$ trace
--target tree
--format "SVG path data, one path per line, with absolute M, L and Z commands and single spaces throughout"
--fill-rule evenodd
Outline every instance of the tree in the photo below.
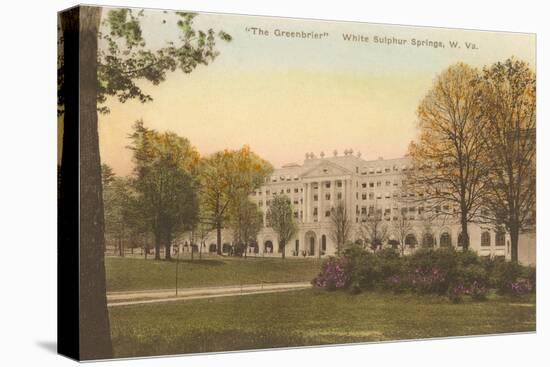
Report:
M 171 132 L 160 133 L 144 126 L 143 121 L 137 121 L 134 127 L 134 132 L 131 136 L 132 143 L 129 148 L 133 150 L 135 188 L 139 195 L 142 213 L 146 217 L 155 239 L 155 259 L 160 259 L 160 247 L 164 246 L 166 260 L 171 258 L 170 252 L 172 241 L 178 233 L 191 229 L 196 223 L 198 215 L 197 183 L 193 176 L 199 161 L 199 154 L 186 138 L 182 138 Z
M 362 242 L 369 245 L 375 253 L 378 248 L 379 250 L 388 239 L 388 226 L 384 223 L 384 219 L 382 215 L 382 211 L 379 209 L 377 209 L 372 212 L 364 216 L 358 230 L 358 235 Z
M 342 247 L 349 241 L 353 224 L 347 212 L 346 206 L 343 201 L 339 201 L 334 209 L 332 207 L 330 218 L 330 230 L 331 238 L 336 242 L 337 246 L 337 254 L 339 257 Z
M 192 238 L 197 238 L 199 243 L 199 258 L 202 258 L 202 251 L 206 246 L 206 240 L 213 229 L 211 225 L 207 223 L 203 222 L 202 223 L 199 218 L 199 221 L 196 226 L 193 230 L 192 234 Z
M 104 257 L 104 221 L 101 174 L 97 125 L 97 97 L 98 93 L 97 68 L 98 33 L 101 13 L 99 8 L 81 7 L 69 10 L 60 16 L 61 34 L 60 40 L 63 57 L 69 57 L 79 64 L 65 66 L 63 60 L 59 61 L 58 79 L 59 103 L 58 110 L 60 116 L 63 133 L 60 174 L 60 208 L 67 205 L 65 194 L 75 189 L 70 185 L 79 185 L 79 197 L 81 210 L 78 222 L 74 222 L 69 218 L 65 218 L 61 224 L 62 236 L 68 231 L 68 226 L 79 226 L 79 242 L 74 244 L 79 247 L 79 346 L 81 359 L 106 358 L 113 356 L 110 335 L 110 328 L 106 303 L 106 291 Z M 79 182 L 70 181 L 74 165 L 79 165 Z M 80 143 L 77 148 L 71 140 L 77 138 Z M 74 56 L 76 49 L 79 55 Z
M 218 53 L 215 49 L 216 39 L 230 41 L 231 37 L 222 30 L 216 34 L 212 29 L 197 32 L 193 28 L 193 20 L 196 14 L 176 13 L 179 18 L 177 25 L 181 32 L 178 42 L 170 42 L 167 47 L 154 51 L 147 49 L 141 30 L 139 21 L 131 9 L 114 9 L 109 11 L 107 18 L 103 23 L 104 29 L 100 34 L 101 7 L 80 6 L 67 11 L 60 16 L 60 35 L 59 40 L 62 57 L 58 62 L 58 111 L 63 131 L 60 177 L 60 192 L 70 183 L 65 182 L 66 172 L 74 159 L 71 139 L 78 136 L 80 143 L 78 155 L 80 162 L 80 205 L 84 208 L 79 219 L 80 287 L 79 311 L 80 315 L 80 359 L 107 358 L 112 357 L 112 350 L 106 298 L 104 255 L 104 227 L 99 145 L 97 127 L 98 111 L 108 112 L 107 107 L 98 105 L 105 102 L 107 95 L 116 96 L 121 103 L 137 97 L 142 103 L 153 99 L 142 91 L 135 81 L 146 80 L 155 85 L 165 80 L 167 72 L 179 69 L 188 74 L 201 64 L 206 65 L 217 57 Z M 65 67 L 64 56 L 73 54 L 78 49 L 78 67 Z M 101 35 L 108 42 L 108 48 L 98 50 L 98 39 Z M 143 11 L 139 11 L 138 16 L 143 16 Z M 64 202 L 63 196 L 60 201 L 62 207 Z
M 281 195 L 275 197 L 270 204 L 267 211 L 266 216 L 268 224 L 275 232 L 277 234 L 279 246 L 282 254 L 282 259 L 285 259 L 285 250 L 286 244 L 297 234 L 298 227 L 293 215 L 293 210 L 290 199 L 285 195 Z
M 216 229 L 217 239 L 217 253 L 222 255 L 221 233 L 222 229 L 230 217 L 231 205 L 235 204 L 236 200 L 249 195 L 263 184 L 273 169 L 270 164 L 251 151 L 248 146 L 244 146 L 239 150 L 228 150 L 220 151 L 202 159 L 200 167 L 200 199 L 201 211 L 204 215 L 203 220 L 210 224 Z
M 242 255 L 247 256 L 247 252 L 249 245 L 256 242 L 257 236 L 263 226 L 263 215 L 255 203 L 251 202 L 247 197 L 240 197 L 233 206 L 231 213 L 230 227 L 233 233 L 234 242 L 237 246 L 235 251 L 237 255 Z
M 426 210 L 437 216 L 454 216 L 458 211 L 462 234 L 462 245 L 465 250 L 469 247 L 468 224 L 476 220 L 484 199 L 487 165 L 484 159 L 484 148 L 480 137 L 484 131 L 483 121 L 480 117 L 480 107 L 477 101 L 478 89 L 476 81 L 479 75 L 477 70 L 461 63 L 450 67 L 437 77 L 432 88 L 420 103 L 417 111 L 420 134 L 418 142 L 409 144 L 409 153 L 414 166 L 407 176 L 408 190 L 416 194 L 416 199 L 425 202 Z
M 509 59 L 503 62 L 498 62 L 484 69 L 479 79 L 481 90 L 478 103 L 483 106 L 482 113 L 484 132 L 481 139 L 490 169 L 487 182 L 489 189 L 486 195 L 484 218 L 498 227 L 503 224 L 510 235 L 511 243 L 511 257 L 513 262 L 518 262 L 518 245 L 519 233 L 535 224 L 536 194 L 536 146 L 535 142 L 536 120 L 536 75 L 525 62 L 513 59 Z
M 405 251 L 406 245 L 406 238 L 409 233 L 414 229 L 412 223 L 407 216 L 405 211 L 403 209 L 407 208 L 403 208 L 400 213 L 397 217 L 397 220 L 392 221 L 392 228 L 393 232 L 396 236 L 399 242 L 400 252 L 403 256 Z
M 118 248 L 120 256 L 124 256 L 124 241 L 128 240 L 133 222 L 132 218 L 132 195 L 129 180 L 124 178 L 113 176 L 109 179 L 109 170 L 105 164 L 101 167 L 106 167 L 104 177 L 104 187 L 105 229 L 105 234 L 115 240 Z

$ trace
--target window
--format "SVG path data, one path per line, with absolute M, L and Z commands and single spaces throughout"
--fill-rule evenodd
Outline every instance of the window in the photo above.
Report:
M 298 200 L 294 200 L 293 203 L 295 205 L 297 205 L 299 203 Z
M 391 182 L 390 181 L 386 181 L 385 184 L 386 186 L 390 186 L 391 184 Z
M 369 186 L 370 188 L 374 188 L 374 182 L 369 182 Z
M 325 194 L 325 198 L 326 200 L 330 200 L 331 199 L 331 195 L 329 194 Z
M 366 200 L 367 199 L 367 195 L 368 194 L 364 193 L 362 195 L 362 200 Z
M 269 195 L 270 194 L 270 190 L 266 190 L 266 195 Z
M 500 247 L 501 246 L 505 246 L 505 235 L 504 231 L 501 230 L 496 232 L 495 241 L 495 245 Z
M 342 198 L 342 194 L 340 191 L 337 195 L 337 197 L 340 201 Z
M 486 231 L 481 233 L 481 246 L 486 247 L 490 246 L 490 233 Z
M 313 197 L 314 202 L 315 201 L 318 201 L 318 196 L 316 193 Z
M 366 215 L 367 213 L 367 208 L 365 207 L 361 207 L 361 215 Z
M 362 188 L 366 188 L 367 187 L 367 183 L 362 183 Z
M 376 184 L 377 187 L 381 187 L 381 183 L 379 180 Z
M 295 188 L 294 191 L 294 193 L 298 193 L 299 192 L 298 188 Z
M 337 183 L 337 187 L 342 187 L 342 181 L 338 181 Z
M 329 182 L 327 182 L 325 186 L 326 188 L 330 188 L 331 187 L 331 183 Z
M 312 208 L 315 209 L 313 211 L 313 215 L 316 216 L 318 215 L 318 208 L 316 207 Z
M 372 193 L 369 193 L 369 200 L 374 200 L 374 193 L 370 192 Z
M 331 213 L 331 212 L 332 211 L 328 210 L 326 211 L 325 212 L 325 217 L 330 217 Z
M 298 219 L 298 212 L 296 211 L 293 213 L 294 217 L 294 218 Z
M 289 187 L 286 191 L 288 193 L 292 192 L 291 191 Z

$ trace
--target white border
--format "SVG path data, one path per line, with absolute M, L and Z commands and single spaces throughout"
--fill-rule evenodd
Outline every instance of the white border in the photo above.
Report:
M 56 12 L 77 3 L 65 0 L 43 1 L 12 1 L 2 5 L 0 16 L 2 46 L 0 90 L 2 94 L 0 157 L 2 170 L 0 211 L 2 234 L 0 257 L 1 300 L 0 307 L 0 364 L 8 366 L 21 365 L 74 365 L 73 361 L 57 356 L 53 351 L 56 335 L 56 119 Z M 548 289 L 547 251 L 544 245 L 549 242 L 548 227 L 541 224 L 548 220 L 544 209 L 549 207 L 548 193 L 541 189 L 548 186 L 549 158 L 547 115 L 544 104 L 549 105 L 548 70 L 541 67 L 550 64 L 547 56 L 550 36 L 546 9 L 543 1 L 420 1 L 348 1 L 314 2 L 282 0 L 257 1 L 175 0 L 105 0 L 101 4 L 307 18 L 524 32 L 537 32 L 538 54 L 538 234 L 538 313 L 536 334 L 465 338 L 346 346 L 341 347 L 293 349 L 251 353 L 235 353 L 106 362 L 102 365 L 177 366 L 273 366 L 305 364 L 318 366 L 369 365 L 445 366 L 484 365 L 507 366 L 543 366 L 550 360 L 548 351 L 550 327 Z

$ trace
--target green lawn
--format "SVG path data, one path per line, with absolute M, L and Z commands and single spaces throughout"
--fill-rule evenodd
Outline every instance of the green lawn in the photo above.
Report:
M 221 298 L 110 308 L 112 337 L 116 356 L 121 357 L 240 350 L 262 348 L 392 340 L 531 331 L 535 331 L 535 307 L 534 298 L 515 300 L 494 296 L 487 302 L 466 301 L 461 304 L 451 304 L 446 297 L 371 292 L 354 295 L 344 292 L 332 292 L 311 289 L 285 293 Z
M 320 260 L 288 258 L 284 260 L 277 258 L 258 258 L 250 257 L 246 259 L 214 256 L 210 258 L 201 260 L 194 260 L 186 259 L 179 262 L 178 279 L 178 287 L 222 286 L 226 285 L 253 284 L 262 282 L 285 282 L 310 281 L 318 274 L 320 266 Z M 162 289 L 175 287 L 176 261 L 156 261 L 149 259 L 126 257 L 106 257 L 107 291 Z

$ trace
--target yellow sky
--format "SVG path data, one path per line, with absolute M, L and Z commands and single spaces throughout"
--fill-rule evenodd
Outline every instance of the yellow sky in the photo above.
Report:
M 141 117 L 147 126 L 160 130 L 170 130 L 188 138 L 203 155 L 225 148 L 237 148 L 247 143 L 257 153 L 277 166 L 290 162 L 300 162 L 306 152 L 331 154 L 334 149 L 352 148 L 363 153 L 363 158 L 398 157 L 404 155 L 409 141 L 415 137 L 415 110 L 420 100 L 429 89 L 435 76 L 451 64 L 462 61 L 478 67 L 513 56 L 526 60 L 534 67 L 535 59 L 535 40 L 534 35 L 389 26 L 355 23 L 312 21 L 271 18 L 202 14 L 197 18 L 196 27 L 222 29 L 233 35 L 233 42 L 219 46 L 220 56 L 211 65 L 198 67 L 192 74 L 171 73 L 165 82 L 157 86 L 141 84 L 154 98 L 153 102 L 142 104 L 133 100 L 124 104 L 109 100 L 110 114 L 100 115 L 99 128 L 102 161 L 112 166 L 119 175 L 131 172 L 131 153 L 126 147 L 133 123 Z M 402 46 L 343 42 L 342 31 L 372 37 L 376 35 L 410 39 L 449 41 L 454 39 L 463 45 L 460 49 Z M 172 15 L 156 11 L 146 11 L 143 23 L 144 36 L 150 45 L 159 45 L 176 35 L 161 26 L 161 20 Z M 271 36 L 254 36 L 244 29 L 251 26 L 260 27 L 272 31 L 276 29 L 326 32 L 330 35 L 324 40 L 283 39 Z M 478 50 L 465 50 L 464 42 L 476 43 Z

